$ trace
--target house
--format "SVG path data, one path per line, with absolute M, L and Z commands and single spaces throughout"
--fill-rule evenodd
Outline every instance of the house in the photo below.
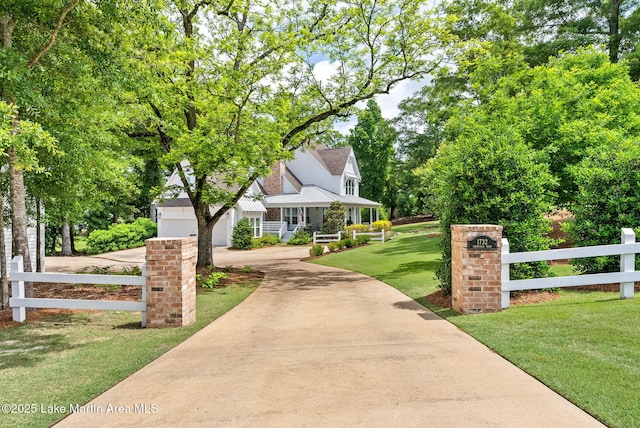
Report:
M 345 208 L 345 224 L 353 224 L 362 223 L 361 213 L 363 209 L 369 210 L 369 219 L 378 219 L 379 203 L 359 197 L 359 185 L 361 177 L 352 147 L 330 148 L 320 146 L 314 149 L 308 148 L 298 149 L 291 161 L 281 161 L 272 167 L 272 174 L 258 179 L 238 202 L 237 206 L 225 214 L 214 227 L 213 242 L 215 246 L 230 246 L 233 227 L 242 217 L 249 218 L 256 238 L 267 233 L 278 235 L 285 240 L 302 227 L 311 231 L 322 229 L 325 211 L 333 202 L 341 202 Z M 178 236 L 193 236 L 197 234 L 197 225 L 193 209 L 189 200 L 184 193 L 174 199 L 170 199 L 158 204 L 156 208 L 158 227 L 158 237 Z M 166 186 L 181 185 L 179 177 L 175 172 L 167 181 Z

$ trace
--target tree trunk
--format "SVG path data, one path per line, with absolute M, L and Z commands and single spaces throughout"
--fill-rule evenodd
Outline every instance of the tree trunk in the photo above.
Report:
M 62 238 L 62 251 L 61 256 L 73 256 L 73 251 L 71 241 L 71 236 L 70 227 L 68 222 L 69 221 L 65 219 L 61 232 Z
M 197 267 L 201 268 L 213 265 L 213 229 L 215 224 L 209 212 L 209 208 L 206 204 L 199 202 L 195 210 L 198 230 L 197 245 L 198 248 Z
M 12 257 L 19 255 L 23 255 L 24 272 L 32 272 L 32 265 L 30 256 L 27 232 L 27 217 L 25 192 L 23 172 L 19 167 L 19 161 L 14 147 L 9 150 L 9 174 L 10 196 L 12 211 L 11 219 L 12 223 Z M 25 282 L 25 298 L 33 297 L 33 282 Z
M 620 8 L 623 0 L 611 0 L 610 9 L 610 13 L 608 21 L 609 27 L 609 44 L 608 42 L 610 62 L 614 63 L 618 62 L 619 56 L 619 51 L 621 42 L 621 38 L 619 26 L 620 16 Z
M 4 207 L 3 200 L 3 195 L 0 195 L 0 265 L 1 287 L 1 295 L 0 308 L 4 309 L 9 306 L 9 290 L 7 278 L 6 249 L 5 242 L 6 239 L 4 231 L 4 220 L 3 211 Z

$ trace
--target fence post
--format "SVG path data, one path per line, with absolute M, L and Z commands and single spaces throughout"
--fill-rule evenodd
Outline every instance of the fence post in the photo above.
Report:
M 353 239 L 355 240 L 356 238 L 356 232 L 355 228 L 352 232 Z
M 620 272 L 631 272 L 635 271 L 635 254 L 620 254 Z M 634 298 L 634 282 L 627 282 L 623 283 L 620 283 L 620 299 Z M 622 228 L 621 235 L 621 244 L 630 244 L 635 243 L 636 239 L 634 231 L 630 228 Z
M 147 312 L 146 308 L 147 302 L 147 290 L 146 283 L 142 287 L 142 294 L 141 299 L 143 303 L 144 301 L 145 306 L 145 310 L 141 312 L 142 317 L 141 324 L 143 328 L 146 327 L 147 323 Z M 145 278 L 145 282 L 146 282 L 147 274 L 147 265 L 146 260 L 143 264 L 141 269 L 142 273 L 142 277 Z
M 338 241 L 342 240 L 341 239 L 342 231 L 338 231 Z
M 17 281 L 11 280 L 12 290 L 12 298 L 16 298 L 25 299 L 25 292 L 24 281 Z M 20 273 L 24 271 L 23 264 L 23 255 L 18 255 L 13 258 L 11 262 L 11 273 Z M 23 306 L 13 307 L 13 320 L 19 322 L 24 322 L 26 319 L 26 308 Z
M 504 263 L 504 255 L 509 254 L 510 250 L 508 241 L 506 238 L 502 238 L 502 256 L 501 283 L 501 287 L 504 287 L 508 282 L 510 278 L 510 263 Z M 510 291 L 501 289 L 501 305 L 502 309 L 509 308 L 510 304 Z
M 314 231 L 313 234 L 313 245 L 316 245 L 316 233 L 318 233 Z
M 386 232 L 384 229 L 380 232 L 382 233 L 382 237 L 381 241 L 384 245 L 385 241 L 385 238 Z
M 452 275 L 452 305 L 454 310 L 464 314 L 497 312 L 501 311 L 501 262 L 502 226 L 496 225 L 451 225 L 452 237 L 451 245 L 452 257 L 451 263 Z
M 197 242 L 195 237 L 187 238 L 153 238 L 145 240 L 146 248 L 146 286 L 147 328 L 181 327 L 196 322 L 196 272 Z

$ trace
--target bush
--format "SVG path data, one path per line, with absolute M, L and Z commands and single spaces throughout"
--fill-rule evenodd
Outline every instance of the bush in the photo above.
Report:
M 87 242 L 87 254 L 91 255 L 144 246 L 144 240 L 155 236 L 157 232 L 157 225 L 146 218 L 140 218 L 132 223 L 123 223 L 111 226 L 108 230 L 96 230 L 90 233 Z
M 338 242 L 329 242 L 327 246 L 330 252 L 336 252 L 341 248 Z
M 302 230 L 298 230 L 294 235 L 287 243 L 289 245 L 306 245 L 312 242 L 313 240 L 312 236 L 307 233 L 306 231 Z
M 577 246 L 588 246 L 620 243 L 621 228 L 626 227 L 635 228 L 636 233 L 640 233 L 640 147 L 636 141 L 625 140 L 621 143 L 603 147 L 593 152 L 572 170 L 578 189 L 575 206 L 571 209 L 575 217 L 567 221 L 565 229 Z M 597 273 L 619 271 L 620 256 L 602 256 L 604 257 L 575 259 L 571 262 L 583 273 Z M 636 263 L 640 262 L 640 257 L 636 257 Z
M 468 131 L 460 136 L 456 142 L 443 145 L 435 158 L 431 159 L 420 172 L 424 184 L 433 199 L 436 214 L 440 219 L 440 226 L 444 235 L 441 242 L 442 258 L 437 269 L 437 275 L 440 281 L 439 287 L 447 294 L 451 294 L 451 224 L 499 224 L 503 226 L 503 236 L 509 239 L 512 252 L 534 251 L 548 248 L 552 240 L 546 237 L 550 229 L 550 222 L 543 216 L 552 210 L 553 195 L 549 191 L 556 183 L 539 153 L 531 149 L 523 142 L 521 137 L 507 126 L 496 124 L 494 128 L 471 124 Z M 545 276 L 549 270 L 545 262 L 529 264 L 518 264 L 512 270 L 512 278 L 538 277 Z
M 321 256 L 324 252 L 324 246 L 319 244 L 316 244 L 312 246 L 309 251 L 310 256 Z
M 373 223 L 371 229 L 377 232 L 383 231 L 390 231 L 392 226 L 391 222 L 386 220 L 380 220 Z
M 353 236 L 353 231 L 355 231 L 358 233 L 366 232 L 370 231 L 370 227 L 368 225 L 358 224 L 353 224 L 355 225 L 351 225 L 346 228 L 348 237 L 349 236 Z
M 360 235 L 356 237 L 356 245 L 363 245 L 369 243 L 371 239 L 371 236 L 369 235 Z
M 253 230 L 251 226 L 250 222 L 248 218 L 241 218 L 233 229 L 232 238 L 232 245 L 234 248 L 247 250 L 252 248 Z
M 345 209 L 343 205 L 339 202 L 332 202 L 330 206 L 327 210 L 325 215 L 325 219 L 324 223 L 322 227 L 322 232 L 325 234 L 334 234 L 344 230 Z
M 352 248 L 356 246 L 356 240 L 355 240 L 351 238 L 346 238 L 341 241 L 342 243 L 343 241 L 343 246 L 346 248 Z
M 257 248 L 259 248 L 267 246 L 273 246 L 278 244 L 281 242 L 279 238 L 280 237 L 270 235 L 269 233 L 265 233 L 264 236 L 256 238 L 252 238 L 252 247 Z

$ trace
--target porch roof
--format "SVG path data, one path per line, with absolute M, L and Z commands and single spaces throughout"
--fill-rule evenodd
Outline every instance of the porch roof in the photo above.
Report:
M 238 201 L 238 205 L 242 210 L 244 212 L 266 212 L 266 209 L 262 203 L 255 200 L 241 199 Z
M 271 208 L 280 207 L 329 207 L 332 202 L 339 202 L 347 206 L 355 206 L 363 208 L 379 208 L 381 204 L 367 199 L 353 196 L 345 196 L 339 195 L 314 185 L 304 185 L 301 189 L 300 193 L 290 194 L 283 194 L 267 196 L 264 199 L 266 206 Z

